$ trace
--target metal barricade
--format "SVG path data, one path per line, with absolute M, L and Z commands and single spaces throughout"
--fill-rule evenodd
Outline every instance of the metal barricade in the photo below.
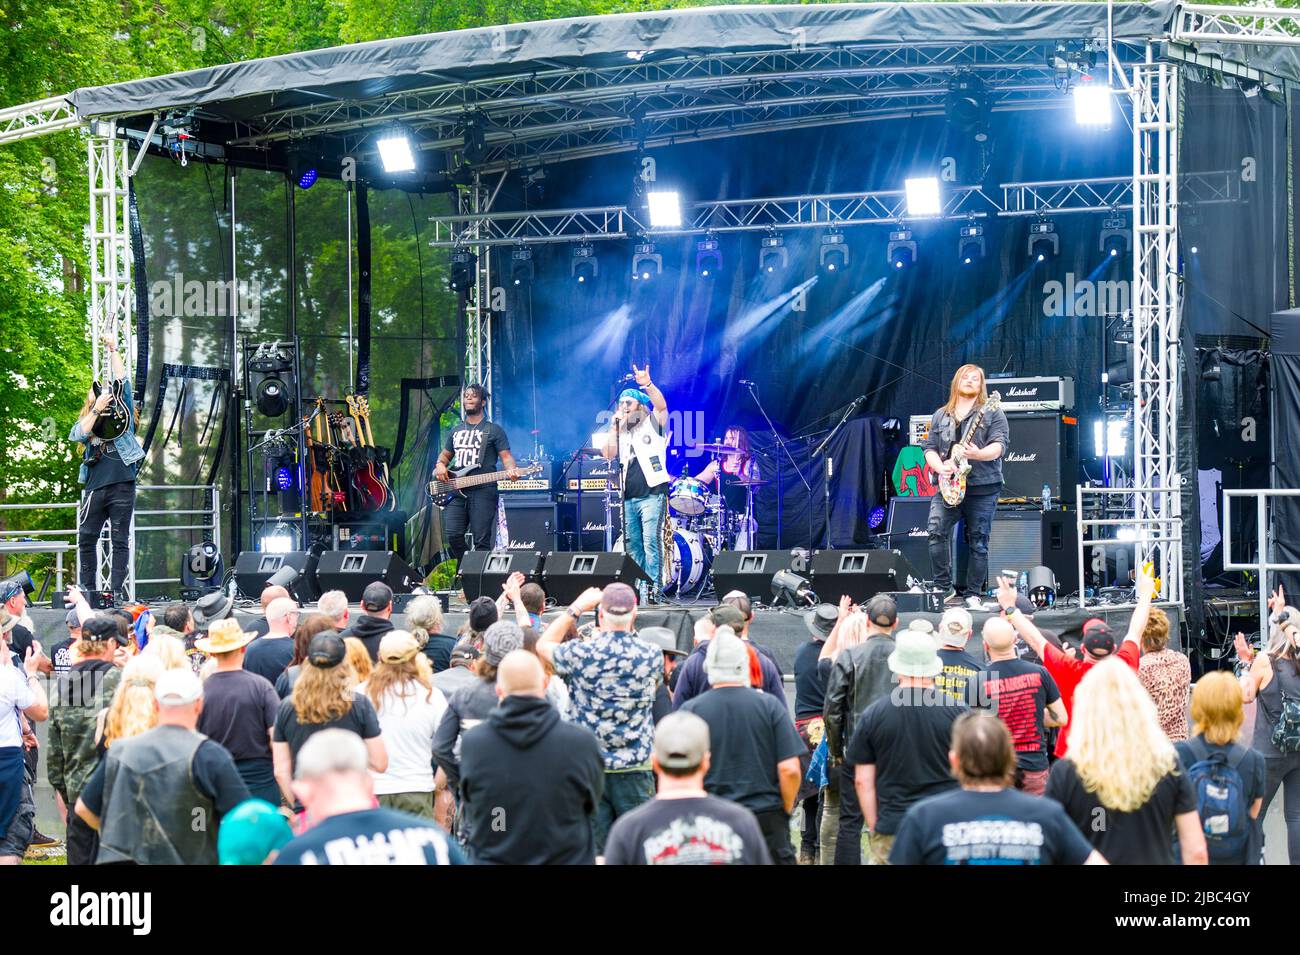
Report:
M 1300 564 L 1275 563 L 1266 559 L 1271 547 L 1266 500 L 1275 497 L 1300 497 L 1300 489 L 1223 489 L 1223 567 L 1225 571 L 1255 570 L 1258 576 L 1260 631 L 1267 642 L 1269 614 L 1267 604 L 1270 591 L 1268 584 L 1268 572 L 1273 571 L 1300 571 Z M 1233 561 L 1231 553 L 1231 498 L 1254 498 L 1256 502 L 1256 518 L 1258 559 L 1256 563 Z
M 1091 548 L 1123 545 L 1131 542 L 1113 538 L 1086 539 L 1086 529 L 1111 526 L 1135 528 L 1136 534 L 1133 542 L 1137 564 L 1151 558 L 1153 545 L 1182 542 L 1182 518 L 1175 516 L 1165 517 L 1139 518 L 1135 515 L 1118 518 L 1085 518 L 1085 499 L 1090 496 L 1098 497 L 1122 495 L 1139 496 L 1179 495 L 1179 489 L 1156 487 L 1091 487 L 1077 486 L 1078 572 L 1080 608 L 1086 607 L 1085 568 L 1085 554 Z M 1162 579 L 1162 589 L 1156 600 L 1160 603 L 1181 606 L 1183 602 L 1183 583 L 1179 566 L 1156 568 Z M 1109 603 L 1109 607 L 1133 606 Z

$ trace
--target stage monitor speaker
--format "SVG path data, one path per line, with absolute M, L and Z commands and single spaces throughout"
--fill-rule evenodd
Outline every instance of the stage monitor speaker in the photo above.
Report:
M 1052 412 L 1024 412 L 1007 414 L 1010 431 L 1010 445 L 1003 459 L 1004 486 L 1000 493 L 1001 500 L 1020 498 L 1035 502 L 1041 501 L 1043 484 L 1050 486 L 1053 499 L 1073 504 L 1079 477 L 1079 429 L 1076 418 Z
M 321 554 L 316 575 L 319 591 L 342 590 L 350 602 L 360 602 L 365 586 L 376 581 L 383 581 L 396 593 L 410 593 L 423 581 L 401 556 L 392 551 L 329 551 Z
M 561 607 L 570 604 L 584 591 L 591 587 L 603 587 L 616 581 L 635 586 L 638 581 L 650 579 L 630 555 L 620 552 L 590 552 L 556 551 L 547 555 L 544 562 L 542 584 L 548 599 L 554 600 Z
M 246 598 L 258 600 L 269 579 L 285 567 L 291 567 L 298 571 L 298 576 L 288 588 L 298 603 L 312 602 L 318 599 L 321 592 L 316 583 L 319 555 L 313 551 L 293 551 L 280 553 L 245 551 L 238 555 L 235 565 L 235 579 L 239 592 Z
M 911 565 L 929 576 L 930 559 L 928 549 L 928 521 L 932 497 L 892 497 L 889 503 L 886 540 L 888 548 L 900 551 L 909 561 Z
M 813 553 L 810 566 L 811 585 L 821 601 L 833 604 L 846 594 L 859 604 L 882 592 L 895 592 L 909 589 L 909 578 L 918 578 L 917 572 L 907 557 L 897 550 L 824 550 Z
M 1005 571 L 1018 575 L 1042 563 L 1041 510 L 999 511 L 994 514 L 989 534 L 987 578 L 985 582 L 985 593 L 994 586 L 996 576 Z M 958 553 L 956 581 L 964 586 L 970 552 L 965 542 L 964 523 L 959 523 L 956 536 Z
M 552 500 L 549 495 L 537 498 L 506 495 L 504 501 L 509 537 L 508 550 L 539 550 L 544 552 L 576 545 L 576 505 Z
M 467 603 L 485 595 L 495 600 L 502 593 L 502 586 L 507 578 L 515 572 L 524 573 L 527 582 L 540 584 L 546 552 L 541 550 L 513 549 L 492 551 L 479 550 L 467 552 L 458 563 L 457 584 L 464 593 Z
M 1041 513 L 1040 564 L 1052 570 L 1056 579 L 1058 600 L 1062 597 L 1080 593 L 1079 577 L 1077 513 L 1056 510 Z
M 715 555 L 711 569 L 715 594 L 720 598 L 731 591 L 740 590 L 749 596 L 751 602 L 772 603 L 772 576 L 780 570 L 791 570 L 801 575 L 807 574 L 807 559 L 804 551 L 784 550 L 751 550 L 721 551 Z

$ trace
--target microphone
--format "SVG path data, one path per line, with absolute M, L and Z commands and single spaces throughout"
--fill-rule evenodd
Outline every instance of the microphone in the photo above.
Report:
M 635 381 L 636 377 L 635 374 L 628 373 L 622 376 L 619 380 L 623 382 Z

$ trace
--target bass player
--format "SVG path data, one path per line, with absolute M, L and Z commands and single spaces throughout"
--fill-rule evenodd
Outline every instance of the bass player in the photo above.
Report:
M 498 458 L 505 467 L 508 480 L 518 479 L 518 471 L 506 433 L 500 426 L 486 419 L 484 412 L 487 393 L 482 385 L 473 382 L 462 389 L 461 404 L 463 419 L 449 433 L 434 470 L 434 478 L 440 481 L 489 473 L 496 469 Z M 443 520 L 451 553 L 459 561 L 468 550 L 492 550 L 495 539 L 498 499 L 498 489 L 494 482 L 465 489 L 464 494 L 455 496 L 444 508 Z
M 948 506 L 941 493 L 932 497 L 927 530 L 934 588 L 945 594 L 944 603 L 952 607 L 965 602 L 974 609 L 979 605 L 986 586 L 990 528 L 1003 482 L 1002 459 L 1009 445 L 1009 426 L 1005 413 L 998 408 L 986 412 L 965 442 L 961 443 L 968 426 L 974 422 L 988 399 L 984 370 L 976 364 L 964 364 L 954 374 L 947 403 L 933 413 L 925 446 L 926 463 L 941 476 L 953 475 L 963 459 L 971 464 L 965 496 L 957 507 Z M 951 547 L 953 527 L 963 518 L 969 558 L 964 591 L 953 586 Z

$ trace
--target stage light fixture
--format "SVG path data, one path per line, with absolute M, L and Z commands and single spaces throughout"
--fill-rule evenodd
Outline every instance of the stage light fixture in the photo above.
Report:
M 682 220 L 681 204 L 679 193 L 675 191 L 654 191 L 646 194 L 651 228 L 676 228 L 681 226 Z
M 1028 571 L 1027 577 L 1028 597 L 1037 609 L 1046 609 L 1055 605 L 1057 594 L 1057 584 L 1053 571 L 1045 566 L 1036 566 Z
M 587 285 L 594 281 L 598 274 L 598 261 L 593 248 L 588 242 L 573 248 L 571 255 L 571 264 L 570 268 L 571 278 L 581 285 Z
M 714 278 L 722 271 L 723 261 L 718 240 L 714 237 L 709 237 L 696 243 L 696 273 L 703 278 Z
M 1198 247 L 1195 245 L 1191 245 L 1190 250 L 1191 254 L 1195 255 L 1198 254 Z
M 953 78 L 945 100 L 945 115 L 948 123 L 958 130 L 971 134 L 977 143 L 988 139 L 988 127 L 986 118 L 988 110 L 987 94 L 983 80 L 975 73 L 963 72 Z
M 886 513 L 886 509 L 882 506 L 877 506 L 869 513 L 868 522 L 870 529 L 875 530 L 880 528 L 885 521 Z
M 1075 119 L 1079 125 L 1090 127 L 1110 127 L 1112 120 L 1112 107 L 1113 91 L 1104 84 L 1091 82 L 1086 78 L 1073 88 Z
M 841 232 L 835 231 L 821 236 L 820 259 L 820 266 L 824 271 L 834 274 L 842 274 L 846 269 L 850 259 L 850 251 Z
M 1127 452 L 1127 421 L 1120 417 L 1110 417 L 1103 419 L 1093 421 L 1094 457 L 1123 458 Z
M 534 281 L 535 273 L 531 248 L 520 248 L 512 251 L 511 255 L 510 268 L 511 283 L 515 286 L 531 285 Z
M 907 268 L 915 262 L 917 253 L 917 243 L 913 240 L 911 229 L 901 229 L 889 232 L 889 241 L 887 247 L 887 258 L 891 267 L 897 271 Z
M 771 583 L 771 590 L 773 598 L 773 606 L 785 605 L 794 607 L 815 605 L 817 598 L 812 591 L 808 580 L 790 570 L 780 570 L 774 574 Z
M 635 246 L 632 264 L 632 280 L 637 281 L 648 281 L 662 274 L 662 255 L 657 252 L 653 243 L 640 243 Z
M 181 563 L 181 583 L 184 588 L 198 590 L 200 596 L 208 589 L 219 583 L 224 574 L 224 563 L 219 550 L 213 541 L 206 540 L 189 548 Z
M 255 403 L 258 411 L 264 416 L 270 418 L 277 418 L 284 414 L 288 408 L 288 399 L 284 381 L 276 375 L 268 375 L 260 381 L 256 388 Z
M 1104 219 L 1100 239 L 1100 250 L 1112 258 L 1129 255 L 1131 247 L 1131 231 L 1127 226 L 1127 220 L 1121 216 Z
M 295 549 L 295 539 L 291 530 L 285 524 L 279 523 L 270 534 L 262 535 L 259 539 L 259 551 L 266 553 L 287 553 Z
M 416 167 L 412 145 L 409 135 L 404 129 L 397 128 L 386 131 L 380 135 L 376 142 L 384 173 L 397 173 L 413 171 Z
M 451 290 L 464 294 L 468 293 L 475 283 L 477 266 L 477 256 L 465 249 L 454 249 L 450 257 L 450 273 L 448 285 Z
M 905 190 L 907 206 L 908 217 L 926 217 L 939 215 L 942 209 L 939 182 L 936 177 L 923 177 L 905 179 Z
M 772 274 L 785 270 L 788 265 L 788 254 L 783 242 L 783 238 L 778 235 L 770 235 L 762 238 L 759 255 L 759 269 L 762 274 Z
M 958 253 L 959 261 L 964 265 L 971 265 L 982 260 L 985 254 L 985 244 L 983 236 L 983 226 L 975 224 L 960 227 Z
M 1028 254 L 1031 259 L 1040 262 L 1056 257 L 1059 253 L 1059 238 L 1051 221 L 1039 221 L 1031 223 L 1028 239 Z

